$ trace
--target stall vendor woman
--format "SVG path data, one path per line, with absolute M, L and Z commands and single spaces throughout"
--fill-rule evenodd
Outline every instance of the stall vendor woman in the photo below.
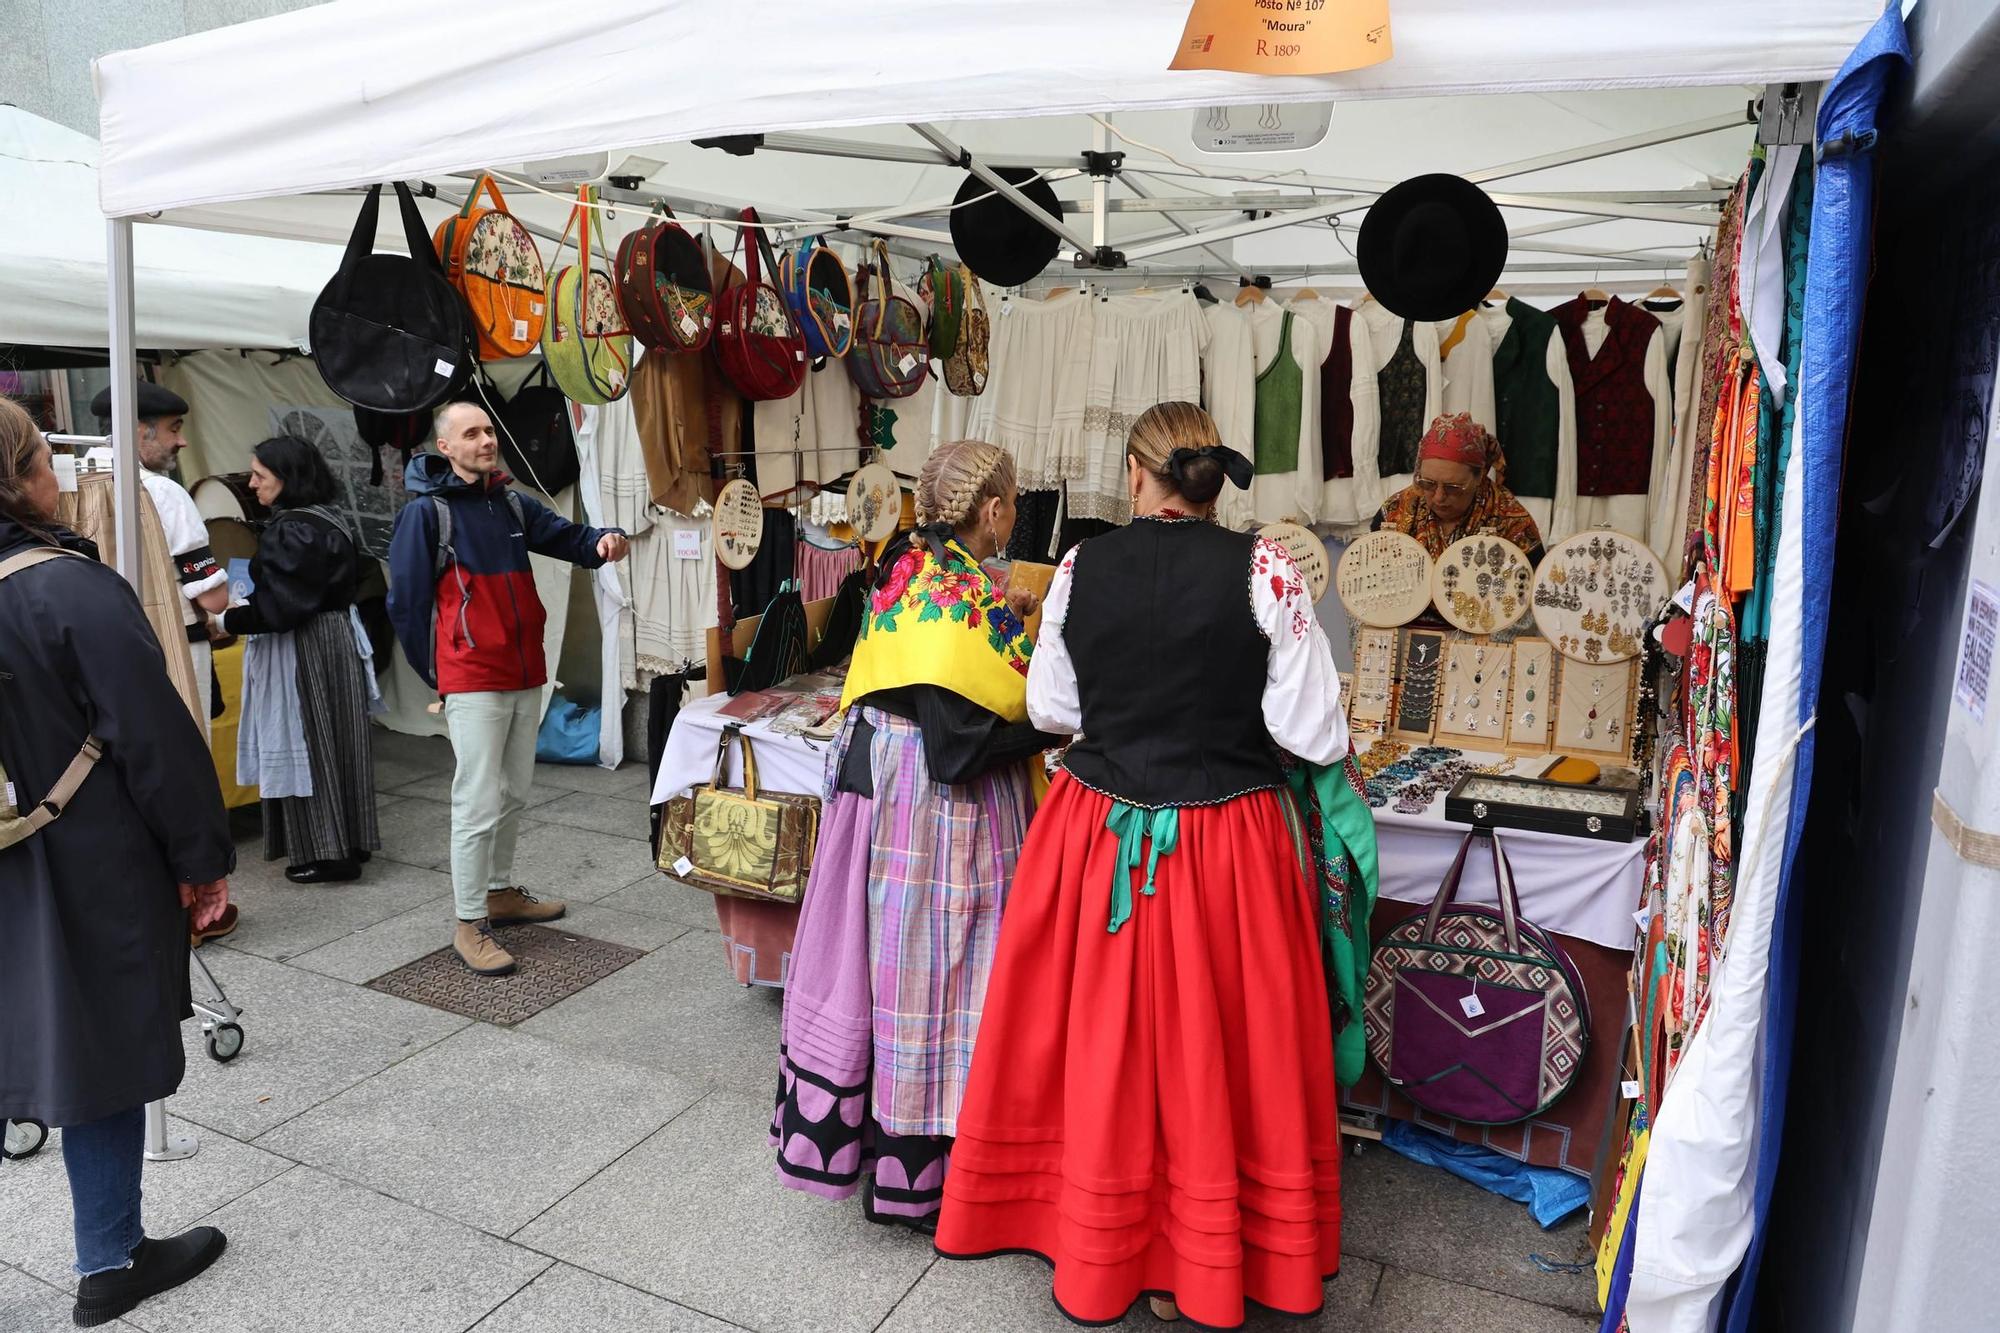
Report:
M 1467 414 L 1461 413 L 1436 418 L 1421 441 L 1415 478 L 1410 486 L 1390 498 L 1374 520 L 1372 527 L 1403 532 L 1417 539 L 1434 559 L 1459 539 L 1476 535 L 1498 536 L 1521 548 L 1532 563 L 1539 564 L 1543 554 L 1541 535 L 1534 520 L 1491 470 L 1501 453 L 1493 436 Z

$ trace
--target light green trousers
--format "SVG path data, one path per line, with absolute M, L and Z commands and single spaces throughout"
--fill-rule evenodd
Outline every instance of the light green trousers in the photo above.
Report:
M 458 693 L 445 697 L 444 712 L 456 759 L 452 793 L 451 867 L 458 919 L 470 921 L 486 918 L 485 894 L 516 885 L 513 876 L 519 823 L 533 779 L 542 693 L 539 688 L 519 691 Z

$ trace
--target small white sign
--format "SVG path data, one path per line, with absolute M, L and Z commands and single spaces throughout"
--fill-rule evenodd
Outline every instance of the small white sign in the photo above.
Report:
M 917 364 L 917 360 L 914 355 L 906 353 L 898 363 L 898 367 L 902 374 L 908 375 Z
M 609 372 L 609 383 L 614 394 L 622 390 L 626 382 L 625 374 L 620 370 L 614 367 Z
M 688 876 L 694 869 L 693 863 L 687 857 L 681 857 L 674 863 L 673 868 L 675 874 L 682 877 Z
M 541 302 L 531 302 L 531 313 L 535 316 L 539 317 L 544 315 L 545 311 L 545 305 Z
M 526 320 L 516 319 L 512 325 L 512 336 L 515 341 L 526 341 L 529 334 L 529 325 Z
M 699 333 L 699 326 L 692 316 L 684 312 L 680 318 L 678 326 L 683 338 L 692 339 Z
M 1626 1100 L 1637 1100 L 1641 1095 L 1643 1090 L 1641 1084 L 1635 1080 L 1624 1080 L 1621 1085 L 1621 1096 Z
M 16 798 L 16 790 L 14 784 L 10 781 L 5 784 L 5 808 L 11 811 L 17 809 Z
M 1648 906 L 1637 911 L 1632 915 L 1639 932 L 1645 932 L 1649 929 L 1652 918 L 1652 908 Z
M 1482 1016 L 1484 1012 L 1484 1006 L 1475 993 L 1462 998 L 1459 1004 L 1467 1018 L 1476 1018 Z
M 2000 638 L 2000 594 L 1990 585 L 1974 579 L 1970 585 L 1964 620 L 1954 698 L 1976 721 L 1983 723 L 1994 661 L 1996 638 Z
M 440 359 L 434 363 L 434 373 L 443 377 L 450 378 L 455 372 L 455 366 Z
M 51 462 L 58 481 L 59 491 L 66 493 L 74 492 L 78 489 L 77 474 L 77 461 L 74 455 L 65 453 L 52 454 Z
M 674 530 L 674 554 L 676 558 L 686 560 L 697 560 L 701 558 L 701 533 L 700 529 L 683 528 Z

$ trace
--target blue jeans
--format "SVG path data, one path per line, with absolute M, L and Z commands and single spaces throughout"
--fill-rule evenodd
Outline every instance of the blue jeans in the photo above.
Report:
M 144 1159 L 144 1109 L 136 1106 L 92 1122 L 62 1128 L 62 1149 L 72 1196 L 77 1273 L 84 1276 L 129 1267 L 133 1251 L 144 1238 L 141 1217 L 141 1176 Z

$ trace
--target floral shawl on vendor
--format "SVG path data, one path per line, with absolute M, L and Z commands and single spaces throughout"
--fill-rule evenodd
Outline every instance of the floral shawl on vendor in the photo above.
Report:
M 1414 483 L 1390 498 L 1376 518 L 1374 528 L 1404 532 L 1419 541 L 1434 559 L 1454 542 L 1475 535 L 1494 535 L 1510 542 L 1533 557 L 1542 546 L 1542 536 L 1534 520 L 1495 473 L 1504 466 L 1495 438 L 1466 414 L 1438 418 L 1425 435 L 1418 460 L 1437 458 L 1471 467 L 1479 474 L 1478 490 L 1467 512 L 1454 522 L 1443 519 L 1432 508 L 1429 497 Z

